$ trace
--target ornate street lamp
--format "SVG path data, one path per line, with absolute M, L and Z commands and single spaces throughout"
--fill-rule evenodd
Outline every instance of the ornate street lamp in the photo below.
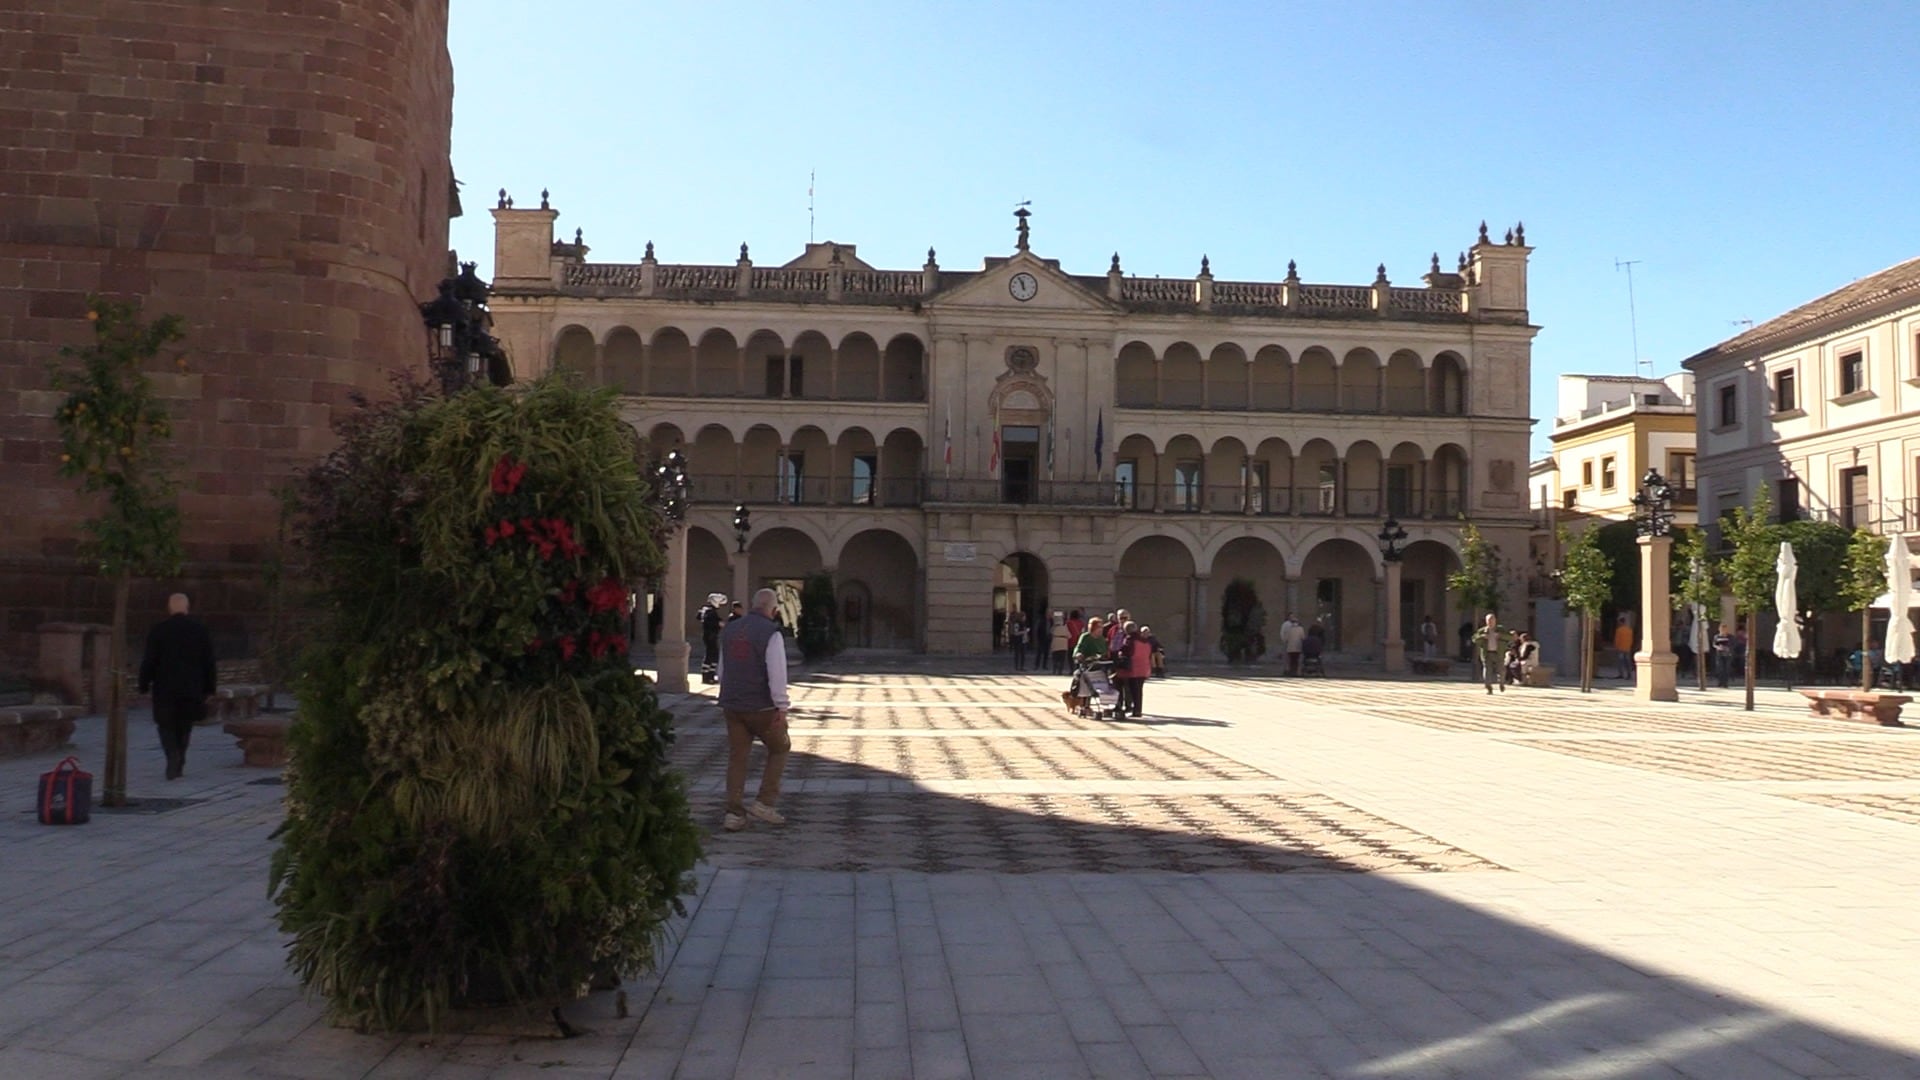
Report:
M 745 504 L 737 504 L 734 510 L 733 521 L 733 527 L 736 534 L 737 552 L 744 554 L 747 549 L 748 538 L 751 531 L 750 510 Z
M 1390 562 L 1400 562 L 1404 557 L 1404 543 L 1408 538 L 1408 534 L 1395 517 L 1389 516 L 1376 538 L 1379 543 L 1383 560 Z
M 685 693 L 688 688 L 688 659 L 690 649 L 686 639 L 686 610 L 687 530 L 684 526 L 688 505 L 688 472 L 684 455 L 678 449 L 670 452 L 654 469 L 655 488 L 661 512 L 669 527 L 666 557 L 666 579 L 663 594 L 664 614 L 661 637 L 656 647 L 656 684 L 663 693 Z
M 1383 599 L 1386 618 L 1386 631 L 1383 642 L 1383 667 L 1389 674 L 1396 674 L 1405 670 L 1405 645 L 1402 635 L 1400 602 L 1401 584 L 1401 564 L 1405 554 L 1404 547 L 1408 534 L 1395 517 L 1389 516 L 1377 536 L 1385 569 L 1384 595 Z
M 1666 537 L 1670 535 L 1673 519 L 1671 509 L 1674 497 L 1674 490 L 1656 469 L 1650 468 L 1641 481 L 1639 492 L 1632 499 L 1637 534 L 1642 537 Z
M 689 478 L 684 455 L 679 450 L 673 450 L 655 468 L 656 489 L 663 514 L 672 525 L 678 527 L 686 518 Z
M 429 363 L 446 394 L 487 382 L 501 387 L 512 382 L 510 368 L 500 342 L 489 333 L 491 318 L 486 306 L 490 289 L 477 275 L 474 262 L 461 263 L 459 275 L 441 280 L 436 298 L 418 306 L 429 333 Z

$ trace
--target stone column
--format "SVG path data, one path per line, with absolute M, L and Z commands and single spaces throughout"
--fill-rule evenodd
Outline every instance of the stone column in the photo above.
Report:
M 751 598 L 750 555 L 746 552 L 735 552 L 732 562 L 732 600 L 741 602 L 751 608 Z
M 1207 593 L 1210 575 L 1197 572 L 1192 578 L 1191 585 L 1189 642 L 1189 659 L 1198 659 L 1208 655 L 1209 643 L 1203 641 L 1206 624 Z
M 1640 650 L 1635 654 L 1636 677 L 1636 698 L 1646 701 L 1677 701 L 1676 672 L 1677 659 L 1670 649 L 1668 577 L 1672 542 L 1669 536 L 1643 537 L 1638 540 L 1641 551 L 1641 589 L 1642 637 Z
M 686 693 L 688 689 L 688 665 L 690 650 L 686 637 L 686 589 L 687 527 L 683 523 L 673 528 L 669 537 L 667 559 L 667 574 L 662 602 L 664 606 L 660 640 L 655 648 L 657 671 L 655 686 L 661 693 Z
M 1385 637 L 1383 645 L 1384 670 L 1391 675 L 1406 671 L 1405 645 L 1402 632 L 1400 603 L 1402 564 L 1398 559 L 1385 562 Z

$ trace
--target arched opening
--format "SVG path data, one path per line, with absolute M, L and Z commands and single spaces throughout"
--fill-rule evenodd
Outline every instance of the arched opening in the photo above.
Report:
M 1293 513 L 1312 516 L 1332 516 L 1339 511 L 1341 488 L 1341 465 L 1337 452 L 1331 443 L 1324 439 L 1313 439 L 1302 447 L 1294 463 L 1295 486 L 1293 500 Z
M 646 377 L 646 393 L 655 396 L 689 396 L 693 390 L 693 348 L 684 332 L 669 326 L 661 330 L 655 335 L 648 351 Z M 610 370 L 617 370 L 612 354 L 610 338 L 608 362 Z
M 1047 568 L 1042 560 L 1028 552 L 1016 552 L 1003 559 L 996 567 L 992 598 L 992 622 L 994 647 L 997 651 L 1007 646 L 1006 629 L 1008 619 L 1016 611 L 1024 613 L 1029 627 L 1046 625 L 1049 583 Z
M 1323 412 L 1337 411 L 1339 405 L 1334 357 L 1329 350 L 1316 346 L 1303 351 L 1294 374 L 1295 408 L 1302 411 Z
M 1136 341 L 1123 346 L 1116 361 L 1116 377 L 1117 401 L 1121 407 L 1152 407 L 1158 404 L 1156 397 L 1156 367 L 1154 354 L 1147 345 Z
M 1180 435 L 1170 440 L 1164 453 L 1160 456 L 1155 505 L 1158 509 L 1179 512 L 1196 512 L 1201 509 L 1207 475 L 1204 451 L 1197 439 L 1189 435 Z
M 1410 442 L 1402 442 L 1394 447 L 1384 464 L 1384 512 L 1388 515 L 1400 519 L 1426 516 L 1424 453 L 1420 447 Z
M 819 399 L 828 397 L 831 374 L 832 349 L 824 335 L 813 330 L 799 335 L 792 344 L 783 371 L 775 365 L 769 365 L 765 381 L 766 396 L 796 399 Z
M 574 374 L 582 383 L 591 384 L 596 380 L 595 363 L 597 349 L 592 333 L 583 327 L 569 326 L 560 333 L 554 343 L 552 365 L 554 370 Z
M 774 527 L 753 535 L 749 547 L 749 570 L 753 588 L 773 588 L 779 601 L 777 616 L 788 631 L 795 631 L 799 624 L 799 591 L 805 577 L 822 569 L 823 563 L 819 546 L 805 533 L 791 527 Z
M 741 384 L 736 393 L 743 397 L 778 396 L 778 393 L 766 394 L 766 382 L 776 371 L 784 376 L 787 362 L 788 349 L 781 337 L 771 330 L 757 330 L 749 336 L 745 349 L 744 367 L 741 376 Z
M 701 396 L 729 397 L 738 395 L 741 377 L 740 367 L 741 353 L 735 338 L 727 330 L 713 329 L 702 336 L 696 353 L 694 377 L 694 394 Z
M 678 425 L 668 422 L 663 422 L 654 425 L 646 435 L 646 445 L 644 451 L 644 461 L 657 461 L 674 449 L 684 449 L 685 439 L 684 434 Z
M 825 434 L 820 428 L 809 425 L 796 431 L 790 441 L 784 459 L 779 463 L 780 502 L 797 505 L 819 505 L 828 502 L 833 472 L 833 458 L 831 446 Z
M 1120 557 L 1114 585 L 1115 607 L 1124 607 L 1152 627 L 1163 647 L 1172 655 L 1191 655 L 1193 647 L 1192 590 L 1194 562 L 1188 547 L 1169 537 L 1154 535 L 1140 538 L 1129 545 Z
M 924 465 L 924 449 L 920 435 L 911 429 L 899 428 L 888 433 L 880 451 L 877 504 L 884 506 L 915 506 L 920 502 L 920 475 Z
M 836 585 L 843 644 L 852 648 L 908 650 L 918 648 L 918 562 L 912 545 L 896 532 L 872 528 L 850 538 L 839 556 Z
M 1434 358 L 1431 383 L 1433 393 L 1431 412 L 1452 415 L 1465 415 L 1467 408 L 1466 369 L 1463 361 L 1455 352 L 1441 352 Z
M 640 336 L 630 328 L 622 326 L 614 329 L 608 336 L 602 350 L 600 378 L 623 394 L 642 394 L 647 362 Z
M 1385 412 L 1403 415 L 1426 413 L 1430 410 L 1425 387 L 1425 372 L 1418 355 L 1410 350 L 1395 351 L 1388 360 L 1385 376 Z
M 1200 354 L 1194 346 L 1185 342 L 1177 342 L 1167 348 L 1161 359 L 1160 405 L 1171 408 L 1199 408 L 1203 405 L 1204 375 Z
M 1466 512 L 1469 475 L 1469 463 L 1464 449 L 1457 444 L 1447 443 L 1437 448 L 1432 459 L 1427 462 L 1428 486 L 1428 517 L 1451 518 Z
M 1367 413 L 1381 411 L 1381 363 L 1378 356 L 1371 349 L 1358 348 L 1347 351 L 1342 361 L 1340 373 L 1340 410 L 1344 412 Z
M 1244 445 L 1238 438 L 1226 437 L 1216 441 L 1207 454 L 1204 475 L 1206 480 L 1205 505 L 1209 511 L 1223 513 L 1245 513 L 1249 510 L 1250 462 Z
M 698 432 L 686 452 L 693 501 L 726 503 L 738 501 L 737 479 L 739 468 L 738 449 L 730 432 L 719 424 L 709 424 Z
M 732 538 L 722 539 L 703 527 L 689 525 L 687 532 L 687 564 L 685 592 L 685 610 L 676 616 L 686 621 L 686 640 L 692 642 L 694 650 L 690 663 L 696 670 L 702 659 L 701 642 L 703 637 L 695 615 L 711 593 L 727 594 L 732 599 L 744 599 L 732 596 L 732 570 L 729 553 L 733 550 Z
M 1383 477 L 1383 460 L 1379 449 L 1372 441 L 1362 440 L 1350 445 L 1344 458 L 1345 486 L 1344 512 L 1347 516 L 1372 518 L 1383 516 L 1381 512 Z
M 1459 559 L 1446 544 L 1433 540 L 1420 540 L 1407 545 L 1401 571 L 1400 621 L 1408 656 L 1422 656 L 1424 649 L 1420 628 L 1428 616 L 1432 616 L 1436 628 L 1434 652 L 1438 656 L 1457 656 L 1459 650 L 1458 623 L 1470 618 L 1458 610 L 1456 601 L 1447 588 L 1447 577 L 1461 567 Z
M 874 438 L 865 428 L 851 427 L 841 432 L 833 446 L 831 497 L 834 503 L 867 506 L 877 505 L 879 496 L 880 453 Z
M 1283 411 L 1294 407 L 1292 392 L 1292 360 L 1284 348 L 1269 345 L 1259 349 L 1252 360 L 1250 373 L 1251 385 L 1251 407 L 1256 410 Z
M 1201 640 L 1201 655 L 1226 657 L 1221 647 L 1225 591 L 1235 579 L 1245 579 L 1253 584 L 1264 618 L 1263 633 L 1267 657 L 1272 658 L 1278 651 L 1277 630 L 1286 613 L 1286 576 L 1284 560 L 1272 543 L 1261 537 L 1239 537 L 1224 545 L 1214 557 L 1208 579 L 1210 593 Z
M 1236 345 L 1230 343 L 1217 346 L 1209 356 L 1205 366 L 1207 408 L 1244 410 L 1248 408 L 1250 397 L 1250 372 L 1246 354 Z
M 839 400 L 871 401 L 880 399 L 881 358 L 877 343 L 868 334 L 856 332 L 847 336 L 840 344 L 837 357 L 836 384 L 833 389 L 833 397 Z
M 925 346 L 919 339 L 911 335 L 898 335 L 888 342 L 883 358 L 882 373 L 883 399 L 889 401 L 914 402 L 925 400 Z
M 1256 514 L 1286 514 L 1292 511 L 1292 453 L 1284 438 L 1267 438 L 1261 442 L 1252 457 L 1248 487 L 1249 511 Z
M 748 430 L 741 441 L 739 500 L 752 503 L 768 503 L 776 501 L 780 493 L 779 480 L 782 474 L 782 441 L 780 436 L 771 426 L 757 425 Z
M 1325 632 L 1327 649 L 1357 655 L 1371 655 L 1378 637 L 1374 609 L 1379 596 L 1372 556 L 1351 539 L 1338 538 L 1320 541 L 1308 554 L 1302 568 L 1302 603 Z
M 1140 509 L 1153 509 L 1157 507 L 1158 455 L 1151 440 L 1144 435 L 1128 435 L 1120 441 L 1115 454 L 1114 479 L 1117 504 L 1123 508 Z

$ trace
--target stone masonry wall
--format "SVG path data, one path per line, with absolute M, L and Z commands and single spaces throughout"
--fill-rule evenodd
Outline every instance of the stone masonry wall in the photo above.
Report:
M 282 0 L 272 4 L 118 0 L 0 0 L 0 477 L 0 667 L 25 667 L 33 654 L 33 628 L 45 620 L 106 620 L 109 591 L 76 560 L 78 522 L 95 510 L 54 473 L 59 451 L 46 372 L 59 347 L 88 339 L 83 313 L 89 293 L 141 299 L 150 313 L 177 312 L 187 319 L 187 369 L 157 376 L 173 410 L 188 567 L 180 582 L 150 582 L 136 592 L 134 629 L 141 632 L 167 589 L 184 583 L 231 653 L 245 650 L 259 610 L 258 561 L 277 524 L 271 489 L 330 445 L 329 423 L 355 390 L 380 391 L 392 369 L 422 364 L 426 343 L 416 307 L 446 272 L 452 82 L 445 0 Z

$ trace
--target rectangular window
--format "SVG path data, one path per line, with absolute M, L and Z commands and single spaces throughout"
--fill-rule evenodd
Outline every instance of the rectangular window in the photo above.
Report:
M 1694 464 L 1695 454 L 1688 452 L 1669 452 L 1667 459 L 1666 479 L 1670 485 L 1676 489 L 1691 489 L 1694 485 Z
M 804 397 L 803 381 L 804 357 L 796 355 L 789 358 L 788 396 L 795 398 L 800 398 Z
M 1862 392 L 1867 389 L 1863 352 L 1856 350 L 1841 356 L 1839 362 L 1839 383 L 1841 396 L 1845 396 Z
M 1594 483 L 1594 464 L 1592 460 L 1587 460 L 1582 463 L 1581 476 L 1581 486 L 1586 487 L 1592 487 Z
M 1388 466 L 1386 473 L 1387 515 L 1397 518 L 1412 516 L 1413 511 L 1412 491 L 1413 487 L 1412 467 L 1405 465 Z M 1543 485 L 1541 492 L 1543 505 L 1546 500 L 1546 489 Z
M 1256 514 L 1267 513 L 1267 491 L 1269 480 L 1269 463 L 1264 461 L 1249 461 L 1242 466 L 1242 479 L 1246 502 L 1247 511 Z
M 875 480 L 877 472 L 877 456 L 873 454 L 855 454 L 852 460 L 853 470 L 852 474 L 851 501 L 857 505 L 873 505 L 875 501 Z
M 1198 511 L 1200 507 L 1201 493 L 1202 465 L 1200 461 L 1183 461 L 1175 464 L 1173 499 L 1174 508 L 1189 511 Z
M 1331 514 L 1336 511 L 1338 496 L 1338 466 L 1334 463 L 1324 463 L 1319 466 L 1318 475 L 1318 508 L 1321 513 Z
M 769 398 L 779 398 L 784 396 L 785 376 L 787 358 L 783 356 L 768 356 L 765 361 L 765 396 Z
M 1717 402 L 1716 426 L 1724 428 L 1735 426 L 1738 422 L 1737 399 L 1737 386 L 1730 384 L 1719 387 Z
M 1776 502 L 1780 522 L 1789 522 L 1801 520 L 1800 482 L 1795 478 L 1788 477 L 1778 480 Z
M 803 489 L 804 454 L 800 452 L 790 452 L 779 459 L 780 471 L 778 480 L 780 501 L 791 504 L 802 503 Z
M 1843 502 L 1841 509 L 1842 523 L 1847 529 L 1868 528 L 1873 524 L 1872 508 L 1869 497 L 1869 470 L 1865 467 L 1842 470 L 1840 476 L 1840 491 Z
M 1125 459 L 1116 462 L 1114 472 L 1117 505 L 1126 509 L 1136 508 L 1136 485 L 1137 463 L 1135 459 Z
M 1608 455 L 1601 460 L 1601 490 L 1606 491 L 1614 490 L 1617 484 L 1616 458 Z
M 1578 489 L 1567 489 L 1562 492 L 1562 507 L 1569 510 L 1576 509 L 1577 503 Z
M 1793 411 L 1797 408 L 1797 373 L 1790 368 L 1776 373 L 1774 379 L 1774 410 L 1781 413 Z

